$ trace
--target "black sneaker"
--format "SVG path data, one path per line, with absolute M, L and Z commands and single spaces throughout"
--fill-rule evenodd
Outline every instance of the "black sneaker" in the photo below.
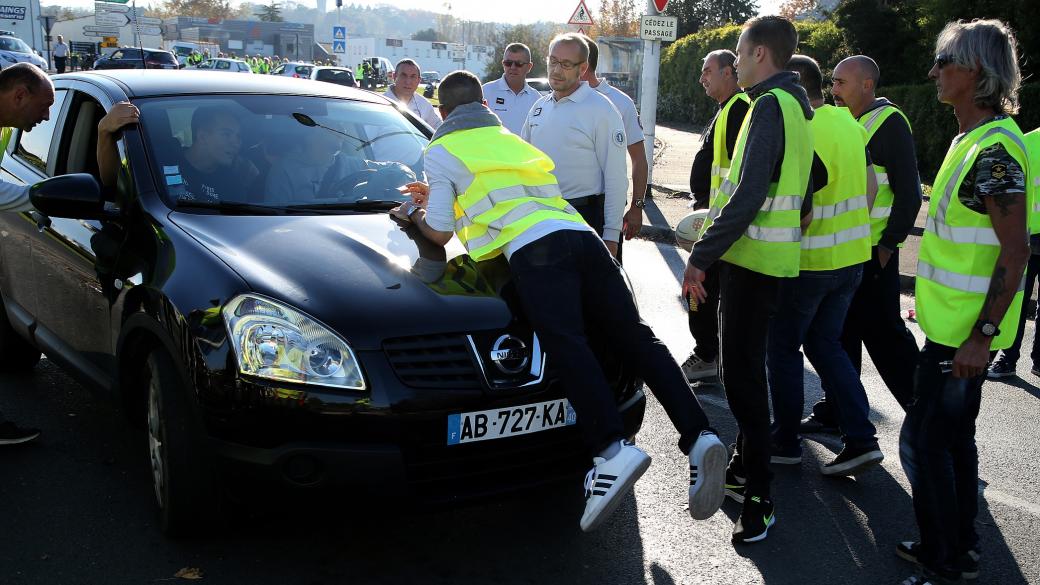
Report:
M 1031 368 L 1030 372 L 1035 376 L 1040 376 L 1040 367 L 1036 364 L 1034 364 Z
M 770 461 L 773 464 L 796 465 L 800 464 L 802 460 L 802 447 L 797 444 L 786 448 L 775 445 L 773 446 Z
M 731 469 L 727 469 L 725 477 L 724 492 L 726 496 L 739 503 L 743 504 L 745 500 L 745 489 L 746 479 L 735 474 Z
M 744 502 L 743 510 L 735 525 L 732 537 L 733 543 L 746 543 L 757 542 L 765 539 L 769 528 L 775 524 L 774 506 L 770 499 L 757 496 L 749 496 Z
M 829 434 L 840 435 L 840 431 L 837 425 L 831 421 L 822 419 L 813 414 L 802 420 L 799 426 L 799 432 L 810 434 Z
M 25 443 L 35 439 L 42 433 L 39 430 L 30 428 L 21 428 L 9 421 L 0 422 L 0 445 L 11 445 Z
M 885 458 L 877 445 L 866 447 L 854 447 L 846 445 L 833 461 L 821 466 L 820 471 L 824 476 L 849 476 L 858 474 L 881 462 Z
M 979 574 L 979 567 L 980 553 L 973 549 L 961 555 L 958 559 L 958 567 L 961 572 L 961 577 L 966 580 L 972 580 L 978 578 Z M 919 555 L 920 547 L 920 542 L 912 541 L 905 541 L 898 544 L 896 548 L 896 554 L 901 558 L 917 565 L 920 565 Z
M 987 377 L 990 379 L 997 379 L 1016 376 L 1016 364 L 1001 356 L 990 365 L 987 372 Z

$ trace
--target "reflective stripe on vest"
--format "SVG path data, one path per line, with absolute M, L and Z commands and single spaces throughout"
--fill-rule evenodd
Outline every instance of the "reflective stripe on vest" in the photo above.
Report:
M 878 189 L 871 215 L 871 243 L 874 247 L 879 243 L 882 235 L 887 225 L 894 199 L 894 193 L 891 188 L 886 167 L 874 164 L 873 168 L 878 185 Z M 910 124 L 905 114 L 894 105 L 888 104 L 860 116 L 859 120 L 867 132 L 867 139 L 868 143 L 891 115 L 896 114 L 901 116 L 910 128 Z
M 916 282 L 917 311 L 918 321 L 930 340 L 952 347 L 959 347 L 970 334 L 983 306 L 1000 250 L 1000 244 L 988 215 L 970 210 L 959 201 L 958 192 L 962 183 L 973 167 L 980 152 L 991 145 L 1000 144 L 1018 161 L 1030 176 L 1023 135 L 1013 120 L 1006 118 L 991 122 L 973 130 L 948 150 L 935 182 L 919 258 Z M 1024 274 L 1011 277 L 1018 281 L 1018 291 L 999 325 L 1001 333 L 992 340 L 990 350 L 1009 348 L 1015 338 L 1023 300 Z
M 581 224 L 586 223 L 563 198 L 555 178 L 551 173 L 553 162 L 546 155 L 500 125 L 451 132 L 435 140 L 426 149 L 442 147 L 474 176 L 463 192 L 457 194 L 454 207 L 456 234 L 474 260 L 479 261 L 499 255 L 503 247 L 537 223 L 547 220 L 561 220 Z
M 1030 234 L 1040 234 L 1040 129 L 1035 129 L 1024 136 L 1029 164 L 1029 172 L 1027 176 L 1032 181 L 1028 181 L 1030 209 L 1029 222 Z
M 713 160 L 710 179 L 709 204 L 722 184 L 729 176 L 731 162 L 726 148 L 728 127 L 728 119 L 733 105 L 738 101 L 750 104 L 750 98 L 744 92 L 738 92 L 723 104 L 715 121 L 713 137 Z
M 813 216 L 802 237 L 801 244 L 800 269 L 804 271 L 824 271 L 835 270 L 866 262 L 871 257 L 870 228 L 870 215 L 867 208 L 867 183 L 866 130 L 854 119 L 846 108 L 825 105 L 816 109 L 810 125 L 815 152 L 826 168 L 828 177 L 827 184 L 814 192 Z
M 812 139 L 802 106 L 795 98 L 783 90 L 776 88 L 767 92 L 775 97 L 780 107 L 784 128 L 784 157 L 781 162 L 779 180 L 769 186 L 764 203 L 744 233 L 722 256 L 722 260 L 762 274 L 780 277 L 793 277 L 799 274 L 801 223 L 800 208 L 808 182 L 812 160 Z M 739 184 L 752 111 L 764 94 L 754 101 L 740 129 L 729 175 L 712 199 L 710 211 L 701 228 L 701 235 L 707 232 L 714 221 L 722 212 Z

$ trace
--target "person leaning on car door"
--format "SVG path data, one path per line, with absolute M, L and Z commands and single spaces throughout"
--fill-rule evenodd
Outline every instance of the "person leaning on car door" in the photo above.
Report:
M 29 132 L 38 124 L 49 119 L 49 110 L 55 99 L 54 87 L 48 76 L 36 66 L 28 63 L 19 63 L 0 71 L 0 163 L 5 155 L 14 129 Z M 16 184 L 0 180 L 0 211 L 11 212 L 30 211 L 32 207 L 29 198 L 29 186 Z M 30 441 L 41 435 L 38 429 L 22 428 L 4 418 L 0 410 L 0 445 L 16 444 Z

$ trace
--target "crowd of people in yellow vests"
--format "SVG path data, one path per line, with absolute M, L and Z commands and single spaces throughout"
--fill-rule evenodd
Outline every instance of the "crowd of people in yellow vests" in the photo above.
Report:
M 222 52 L 217 54 L 217 58 L 239 59 L 247 63 L 254 74 L 270 74 L 279 64 L 290 63 L 289 57 L 279 57 L 277 54 L 272 57 L 263 56 L 258 54 L 250 56 L 246 54 L 240 58 L 234 53 L 226 54 Z M 186 64 L 191 67 L 197 67 L 212 58 L 208 49 L 201 52 L 194 51 L 188 56 Z M 313 65 L 324 66 L 335 66 L 339 64 L 329 59 L 314 61 Z

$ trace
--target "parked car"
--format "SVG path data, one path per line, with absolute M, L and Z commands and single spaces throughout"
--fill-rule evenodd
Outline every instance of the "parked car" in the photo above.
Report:
M 309 79 L 315 67 L 313 64 L 302 63 L 298 62 L 289 62 L 278 65 L 272 70 L 271 75 L 298 78 Z
M 541 94 L 546 95 L 552 91 L 551 87 L 550 87 L 548 78 L 527 78 L 527 83 Z
M 436 71 L 423 71 L 420 76 L 421 83 L 432 84 L 439 84 L 441 80 L 440 74 Z
M 94 70 L 123 69 L 178 69 L 180 65 L 172 53 L 163 49 L 137 48 L 129 48 L 125 47 L 117 50 L 108 56 L 104 56 L 95 61 Z
M 525 321 L 504 259 L 473 263 L 456 239 L 441 247 L 386 212 L 404 200 L 397 187 L 423 174 L 423 151 L 431 137 L 429 128 L 376 93 L 313 81 L 194 72 L 112 70 L 55 77 L 56 100 L 47 119 L 28 134 L 15 129 L 0 167 L 8 180 L 32 185 L 33 212 L 0 214 L 0 369 L 30 370 L 44 354 L 80 380 L 116 399 L 131 422 L 143 426 L 139 447 L 147 450 L 162 530 L 177 535 L 204 529 L 225 497 L 258 496 L 260 501 L 390 502 L 442 503 L 518 490 L 565 478 L 578 482 L 590 463 L 554 362 Z M 127 99 L 140 109 L 141 124 L 124 129 L 120 142 L 124 162 L 116 188 L 100 188 L 95 129 L 107 109 Z M 646 396 L 607 346 L 598 348 L 630 437 L 642 424 Z M 223 157 L 215 172 L 204 175 L 191 164 L 200 157 Z M 205 176 L 223 181 L 220 193 L 206 191 Z M 219 139 L 202 142 L 199 128 L 214 129 Z M 214 152 L 192 150 L 198 144 L 218 145 Z
M 194 68 L 199 70 L 220 71 L 243 73 L 253 73 L 248 63 L 242 60 L 223 58 L 216 58 L 205 61 Z
M 14 64 L 21 62 L 28 62 L 46 70 L 47 66 L 46 61 L 34 52 L 30 46 L 20 39 L 12 35 L 0 35 L 0 70 Z
M 331 66 L 317 66 L 312 69 L 310 79 L 332 83 L 349 87 L 358 87 L 359 85 L 356 80 L 352 71 L 348 68 Z

